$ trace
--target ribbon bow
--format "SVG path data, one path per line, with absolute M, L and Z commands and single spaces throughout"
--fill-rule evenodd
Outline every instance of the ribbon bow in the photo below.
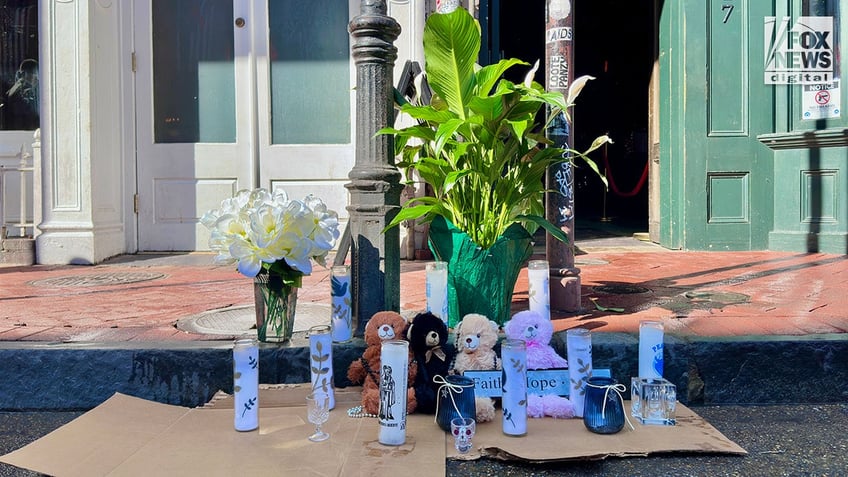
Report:
M 459 417 L 463 417 L 455 402 L 454 395 L 464 392 L 465 387 L 458 384 L 450 383 L 442 375 L 437 375 L 432 378 L 433 382 L 440 385 L 436 395 L 443 394 L 443 390 L 448 389 L 446 394 L 450 396 L 453 406 Z M 436 414 L 435 412 L 434 422 L 438 422 L 437 420 L 439 413 L 439 407 L 441 400 L 437 398 Z M 472 386 L 466 386 L 470 388 Z
M 444 362 L 446 360 L 446 356 L 445 352 L 441 348 L 441 346 L 435 346 L 435 347 L 428 349 L 425 354 L 425 363 L 429 363 L 430 359 L 434 355 Z
M 588 383 L 587 382 L 587 386 L 596 388 L 601 389 L 605 389 L 603 405 L 602 406 L 602 418 L 605 418 L 605 410 L 606 404 L 610 390 L 614 391 L 618 396 L 623 404 L 624 400 L 621 393 L 626 391 L 626 388 L 623 384 L 619 383 L 612 385 L 606 385 L 600 386 Z M 624 412 L 624 416 L 627 423 L 631 430 L 635 430 L 634 426 L 630 422 L 626 412 Z

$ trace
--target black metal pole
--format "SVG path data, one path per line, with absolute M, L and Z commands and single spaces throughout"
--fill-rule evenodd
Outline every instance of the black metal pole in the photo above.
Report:
M 357 80 L 356 101 L 356 137 L 355 164 L 349 175 L 350 182 L 345 186 L 350 192 L 351 203 L 347 208 L 350 215 L 349 225 L 352 251 L 352 314 L 357 321 L 356 336 L 362 336 L 367 322 L 376 312 L 386 310 L 399 311 L 400 291 L 399 232 L 397 226 L 383 233 L 384 229 L 400 209 L 401 173 L 394 165 L 393 138 L 389 135 L 375 135 L 378 130 L 393 124 L 393 67 L 398 53 L 393 43 L 401 33 L 400 25 L 388 14 L 385 0 L 361 0 L 360 14 L 349 23 L 349 31 L 352 38 L 352 54 L 356 67 Z

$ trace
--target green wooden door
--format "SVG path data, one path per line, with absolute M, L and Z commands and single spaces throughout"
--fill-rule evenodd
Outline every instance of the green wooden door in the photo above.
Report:
M 772 15 L 770 3 L 751 0 L 707 0 L 707 1 L 667 2 L 660 16 L 661 122 L 661 241 L 666 247 L 702 250 L 742 250 L 767 248 L 773 208 L 772 182 L 773 172 L 771 151 L 757 140 L 757 135 L 773 131 L 773 92 L 763 82 L 763 17 Z

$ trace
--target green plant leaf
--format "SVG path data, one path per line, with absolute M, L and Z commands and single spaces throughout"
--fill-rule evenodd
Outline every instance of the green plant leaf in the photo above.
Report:
M 459 8 L 452 12 L 445 14 L 432 14 L 427 19 L 423 35 L 423 40 L 425 47 L 425 61 L 428 82 L 434 92 L 446 102 L 449 109 L 462 119 L 466 118 L 465 106 L 473 93 L 475 82 L 474 67 L 480 48 L 481 39 L 479 25 L 466 10 Z
M 517 217 L 520 220 L 528 220 L 542 227 L 555 238 L 563 242 L 568 242 L 568 236 L 560 229 L 552 224 L 541 216 L 533 215 L 521 215 Z
M 590 297 L 590 301 L 592 301 L 595 307 L 598 311 L 605 312 L 612 312 L 621 313 L 625 312 L 625 308 L 611 307 L 606 307 L 602 306 L 597 303 L 598 298 Z

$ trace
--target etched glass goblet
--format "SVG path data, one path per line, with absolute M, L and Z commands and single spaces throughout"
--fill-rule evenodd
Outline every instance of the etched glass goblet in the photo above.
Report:
M 309 438 L 310 441 L 316 442 L 325 441 L 330 435 L 322 430 L 322 426 L 329 418 L 330 409 L 329 408 L 329 396 L 325 393 L 314 393 L 308 395 L 306 399 L 307 403 L 307 415 L 308 421 L 316 426 L 315 431 Z

